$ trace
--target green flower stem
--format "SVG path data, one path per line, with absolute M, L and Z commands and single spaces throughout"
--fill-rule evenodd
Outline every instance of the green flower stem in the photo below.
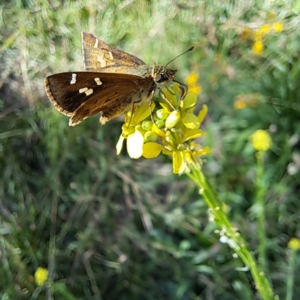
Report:
M 222 233 L 228 238 L 230 242 L 228 243 L 234 251 L 242 260 L 249 268 L 255 282 L 258 291 L 262 299 L 269 300 L 280 299 L 274 295 L 270 285 L 264 274 L 258 267 L 253 257 L 248 249 L 244 240 L 240 235 L 236 228 L 232 226 L 229 220 L 225 214 L 222 209 L 222 204 L 217 195 L 202 172 L 201 170 L 193 170 L 192 172 L 187 174 L 200 188 L 200 193 L 202 194 L 214 217 L 215 221 L 220 228 Z
M 292 300 L 293 298 L 293 292 L 294 280 L 295 274 L 294 276 L 295 271 L 296 261 L 296 251 L 292 249 L 290 249 L 290 253 L 288 266 L 289 266 L 288 270 L 287 285 L 287 289 L 286 300 Z
M 258 235 L 259 240 L 258 251 L 258 260 L 260 264 L 262 270 L 266 275 L 266 237 L 264 219 L 265 221 L 265 205 L 264 201 L 265 197 L 265 189 L 263 186 L 263 175 L 264 171 L 263 162 L 263 152 L 259 152 L 256 154 L 257 160 L 257 171 L 256 188 L 257 192 L 256 201 L 257 223 Z

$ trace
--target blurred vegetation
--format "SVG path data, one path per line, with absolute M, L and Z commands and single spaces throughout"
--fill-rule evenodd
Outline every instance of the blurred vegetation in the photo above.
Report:
M 164 64 L 194 44 L 196 49 L 192 53 L 182 56 L 171 64 L 178 70 L 178 79 L 184 81 L 192 72 L 199 75 L 199 103 L 209 104 L 209 116 L 206 120 L 207 143 L 214 153 L 206 159 L 203 169 L 212 181 L 232 220 L 247 241 L 255 257 L 258 247 L 255 199 L 256 166 L 255 151 L 249 143 L 249 136 L 257 129 L 269 130 L 273 141 L 272 149 L 266 153 L 263 186 L 267 193 L 265 200 L 265 214 L 267 261 L 266 275 L 273 284 L 274 292 L 282 299 L 300 299 L 300 277 L 292 275 L 300 266 L 299 255 L 287 246 L 291 238 L 300 239 L 300 172 L 300 117 L 300 70 L 299 1 L 117 1 L 42 1 L 18 0 L 0 2 L 0 160 L 2 172 L 0 182 L 0 299 L 121 299 L 258 299 L 251 277 L 240 260 L 233 257 L 228 245 L 222 244 L 215 224 L 210 219 L 209 212 L 196 187 L 184 176 L 173 176 L 170 161 L 160 158 L 153 160 L 130 160 L 125 154 L 116 157 L 115 144 L 121 131 L 122 117 L 101 127 L 96 116 L 73 128 L 68 127 L 68 119 L 56 111 L 46 98 L 44 88 L 44 77 L 57 72 L 83 70 L 80 32 L 87 31 L 149 63 L 158 62 Z M 36 270 L 42 267 L 48 270 L 51 284 L 37 285 L 34 276 Z

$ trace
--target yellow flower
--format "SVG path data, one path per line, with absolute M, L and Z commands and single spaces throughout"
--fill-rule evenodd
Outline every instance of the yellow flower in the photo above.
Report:
M 272 141 L 270 135 L 264 130 L 257 130 L 254 134 L 250 136 L 250 141 L 255 149 L 259 151 L 266 151 L 271 147 Z
M 157 157 L 161 153 L 172 157 L 173 163 L 173 173 L 180 174 L 184 172 L 188 172 L 192 169 L 201 168 L 202 161 L 200 157 L 211 152 L 208 147 L 202 147 L 199 143 L 195 143 L 194 140 L 206 134 L 199 128 L 203 121 L 207 113 L 207 107 L 205 104 L 201 111 L 196 115 L 194 111 L 198 99 L 196 94 L 192 93 L 188 93 L 182 101 L 181 98 L 181 91 L 175 85 L 172 92 L 170 88 L 164 89 L 160 99 L 152 102 L 151 111 L 148 103 L 140 105 L 131 117 L 130 111 L 125 117 L 125 122 L 122 127 L 122 133 L 117 144 L 117 155 L 121 152 L 124 141 L 127 140 L 127 152 L 131 158 L 138 158 L 142 156 L 149 159 Z M 198 74 L 195 74 L 190 77 L 190 82 L 196 82 Z
M 300 240 L 296 238 L 293 238 L 289 241 L 288 246 L 289 248 L 293 250 L 299 250 L 300 248 Z
M 260 27 L 260 32 L 261 30 L 262 35 L 269 33 L 271 30 L 271 26 L 269 24 L 265 24 Z
M 253 32 L 253 34 L 252 39 L 256 42 L 260 41 L 261 42 L 263 38 L 264 34 L 262 30 L 260 28 L 256 30 Z
M 38 267 L 38 268 L 35 272 L 34 276 L 35 280 L 37 286 L 43 286 L 46 282 L 48 278 L 48 270 L 46 268 Z
M 275 12 L 273 11 L 272 11 L 268 13 L 267 20 L 270 21 L 274 20 L 276 16 Z
M 243 110 L 247 106 L 244 100 L 242 99 L 237 99 L 234 103 L 234 109 L 239 110 Z
M 186 78 L 185 82 L 188 86 L 188 91 L 196 94 L 200 94 L 202 92 L 202 88 L 201 85 L 198 84 L 199 76 L 197 73 L 193 72 L 194 73 L 190 73 L 188 77 Z
M 154 103 L 153 102 L 151 108 L 148 103 L 144 103 L 134 111 L 133 116 L 130 110 L 125 116 L 125 122 L 122 127 L 122 133 L 118 141 L 116 146 L 117 154 L 118 156 L 120 154 L 122 149 L 124 140 L 127 139 L 127 151 L 130 157 L 134 159 L 140 158 L 142 156 L 143 150 L 142 152 L 144 141 L 144 135 L 147 130 L 144 130 L 143 126 L 141 125 L 143 120 L 150 116 L 152 111 L 154 107 Z
M 264 44 L 260 41 L 257 41 L 253 44 L 252 49 L 252 50 L 255 55 L 259 55 L 263 52 L 264 48 Z
M 187 77 L 185 81 L 188 86 L 194 85 L 198 83 L 199 75 L 197 73 L 193 72 L 191 73 L 190 73 L 188 77 Z
M 283 30 L 283 24 L 281 22 L 277 22 L 273 24 L 273 30 L 278 33 L 282 32 Z
M 260 97 L 259 94 L 240 94 L 235 98 L 234 105 L 234 109 L 238 110 L 242 110 L 246 108 L 247 107 L 254 107 L 257 105 L 257 101 L 259 98 Z

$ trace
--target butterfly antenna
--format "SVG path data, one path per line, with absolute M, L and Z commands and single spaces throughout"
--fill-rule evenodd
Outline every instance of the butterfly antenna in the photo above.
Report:
M 180 54 L 167 63 L 165 67 L 166 67 L 172 62 L 176 59 L 184 54 L 189 52 L 193 50 L 194 48 L 194 46 L 192 46 L 192 47 Z

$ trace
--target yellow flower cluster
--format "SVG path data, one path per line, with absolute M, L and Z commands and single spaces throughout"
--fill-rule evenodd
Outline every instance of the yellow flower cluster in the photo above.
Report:
M 199 128 L 207 113 L 207 105 L 203 106 L 201 111 L 195 116 L 194 111 L 197 101 L 197 95 L 193 93 L 188 93 L 185 98 L 181 100 L 175 86 L 173 95 L 169 89 L 164 90 L 158 103 L 151 102 L 151 107 L 148 102 L 137 107 L 133 115 L 129 111 L 125 116 L 125 121 L 122 127 L 122 133 L 117 144 L 117 155 L 121 152 L 125 139 L 127 143 L 127 151 L 130 157 L 136 159 L 142 156 L 146 158 L 155 158 L 161 153 L 171 156 L 173 161 L 173 173 L 178 174 L 186 172 L 193 168 L 201 168 L 201 163 L 200 156 L 210 153 L 210 148 L 201 146 L 193 140 L 206 134 Z
M 274 22 L 276 23 L 268 24 L 264 24 L 259 27 L 260 28 L 252 29 L 248 28 L 250 27 L 245 27 L 242 32 L 241 35 L 241 39 L 244 40 L 251 39 L 253 40 L 252 49 L 252 50 L 255 55 L 259 55 L 263 52 L 264 48 L 264 42 L 263 44 L 264 39 L 267 34 L 275 33 L 279 33 L 283 31 L 284 28 L 282 23 L 280 22 Z
M 242 110 L 246 108 L 247 107 L 256 107 L 257 105 L 258 99 L 259 101 L 260 95 L 258 94 L 240 94 L 235 98 L 234 105 L 234 109 L 238 110 Z
M 264 130 L 257 130 L 254 134 L 250 136 L 250 141 L 252 144 L 253 148 L 257 150 L 262 152 L 266 151 L 271 147 L 272 141 L 270 135 Z
M 44 268 L 40 267 L 38 267 L 34 275 L 35 281 L 37 286 L 43 286 L 45 284 L 48 279 L 48 270 Z

